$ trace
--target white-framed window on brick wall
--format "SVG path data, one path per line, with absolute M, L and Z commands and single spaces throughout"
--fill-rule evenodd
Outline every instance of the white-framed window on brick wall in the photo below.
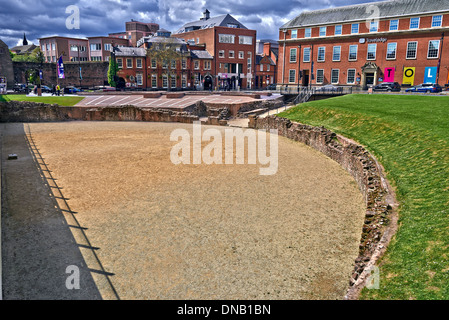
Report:
M 316 72 L 316 83 L 319 84 L 323 84 L 324 82 L 324 69 L 318 69 Z
M 290 51 L 290 63 L 296 63 L 297 55 L 297 49 L 295 48 L 291 48 Z
M 428 53 L 428 57 L 429 59 L 438 58 L 439 56 L 440 44 L 440 40 L 430 40 L 429 42 Z
M 417 41 L 411 41 L 407 43 L 407 46 L 406 59 L 416 59 L 417 55 L 417 51 L 418 43 Z
M 355 84 L 356 76 L 356 69 L 348 69 L 347 74 L 347 84 Z
M 294 69 L 290 69 L 289 72 L 289 83 L 295 83 L 296 77 L 296 70 Z

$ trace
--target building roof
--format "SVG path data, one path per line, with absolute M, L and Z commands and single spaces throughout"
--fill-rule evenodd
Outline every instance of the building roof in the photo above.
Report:
M 117 47 L 115 50 L 115 55 L 118 56 L 124 56 L 128 57 L 132 56 L 141 57 L 145 57 L 146 55 L 146 50 L 145 48 L 125 47 Z
M 383 1 L 366 3 L 311 11 L 303 12 L 299 15 L 282 26 L 280 29 L 284 29 L 296 27 L 301 27 L 354 21 L 365 20 L 372 17 L 373 11 L 368 7 L 373 6 L 379 8 L 379 19 L 385 18 L 416 15 L 437 12 L 449 11 L 449 1 L 425 0 L 393 0 L 391 1 Z
M 263 54 L 257 54 L 256 57 L 256 65 L 260 65 L 261 62 L 264 57 L 267 57 L 271 66 L 272 65 L 274 66 L 275 64 L 271 57 L 262 55 Z
M 10 50 L 16 52 L 18 54 L 24 54 L 30 52 L 36 48 L 37 46 L 33 44 L 29 45 L 16 46 L 10 49 Z
M 204 50 L 191 50 L 191 57 L 194 59 L 213 59 L 213 58 L 208 51 Z
M 180 29 L 175 32 L 175 34 L 185 33 L 186 32 L 195 30 L 212 28 L 217 26 L 226 27 L 230 24 L 238 25 L 239 28 L 244 29 L 248 29 L 244 25 L 230 15 L 226 14 L 206 19 L 202 19 L 184 24 Z

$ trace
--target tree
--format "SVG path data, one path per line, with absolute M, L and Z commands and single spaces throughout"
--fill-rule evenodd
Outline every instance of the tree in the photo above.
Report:
M 156 37 L 157 41 L 150 42 L 149 47 L 147 50 L 147 56 L 151 58 L 156 60 L 156 63 L 166 70 L 166 72 L 168 79 L 168 84 L 167 88 L 170 92 L 171 84 L 171 78 L 176 76 L 176 66 L 180 60 L 184 57 L 189 55 L 185 44 L 181 42 L 176 38 L 168 38 Z
M 109 61 L 108 78 L 108 82 L 110 86 L 115 87 L 117 86 L 117 82 L 116 80 L 118 69 L 119 71 L 118 65 L 115 59 L 115 57 L 111 56 L 111 58 Z
M 31 53 L 25 54 L 15 54 L 11 53 L 12 59 L 15 62 L 31 62 L 43 64 L 45 58 L 43 53 L 42 52 L 39 47 L 36 47 Z

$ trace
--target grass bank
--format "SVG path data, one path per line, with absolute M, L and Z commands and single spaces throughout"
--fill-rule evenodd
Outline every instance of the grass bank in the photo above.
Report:
M 279 116 L 306 124 L 325 127 L 359 142 L 372 152 L 384 166 L 390 181 L 395 188 L 400 207 L 399 212 L 399 229 L 386 254 L 380 261 L 380 290 L 363 290 L 361 299 L 449 299 L 449 97 L 385 95 L 350 95 L 325 100 L 306 103 L 279 114 Z
M 84 97 L 70 96 L 43 96 L 39 97 L 37 96 L 15 95 L 0 95 L 0 102 L 5 101 L 26 101 L 42 103 L 51 104 L 57 104 L 61 106 L 73 106 L 79 102 L 84 99 Z

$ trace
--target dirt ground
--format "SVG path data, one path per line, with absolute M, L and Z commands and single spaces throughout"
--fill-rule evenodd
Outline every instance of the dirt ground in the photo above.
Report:
M 175 123 L 121 122 L 66 122 L 59 123 L 1 124 L 3 139 L 2 157 L 4 184 L 2 228 L 4 299 L 42 298 L 57 299 L 342 299 L 346 291 L 358 248 L 364 217 L 364 201 L 353 179 L 336 163 L 307 146 L 279 137 L 279 169 L 275 175 L 259 176 L 260 164 L 208 165 L 174 165 L 170 160 L 170 150 L 177 143 L 169 141 L 170 133 L 179 127 L 192 131 L 192 125 Z M 67 265 L 79 266 L 81 279 L 80 290 L 67 290 Z M 18 153 L 19 160 L 5 160 L 9 153 Z

